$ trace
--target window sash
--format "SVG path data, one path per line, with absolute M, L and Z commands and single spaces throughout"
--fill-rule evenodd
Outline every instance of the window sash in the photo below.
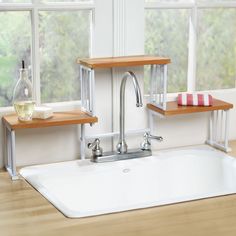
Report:
M 95 4 L 93 1 L 86 2 L 82 2 L 60 3 L 62 2 L 39 3 L 38 0 L 33 0 L 33 3 L 0 3 L 0 11 L 29 11 L 31 15 L 31 27 L 32 31 L 31 44 L 31 50 L 32 74 L 33 82 L 32 80 L 34 94 L 35 98 L 36 104 L 41 104 L 40 78 L 40 64 L 39 41 L 39 11 L 69 11 L 88 10 L 92 10 L 92 14 L 90 33 L 91 38 L 90 39 L 90 49 L 89 54 L 91 57 L 92 53 L 93 31 L 94 22 L 94 18 Z M 79 102 L 75 101 L 76 105 Z
M 185 92 L 192 92 L 196 91 L 196 81 L 197 57 L 196 55 L 197 51 L 196 46 L 197 48 L 197 18 L 198 20 L 197 14 L 198 10 L 208 8 L 206 9 L 219 8 L 236 8 L 236 2 L 235 0 L 229 1 L 223 1 L 213 2 L 209 0 L 205 2 L 197 2 L 197 0 L 192 0 L 191 2 L 187 0 L 184 0 L 180 2 L 145 2 L 145 10 L 152 9 L 190 9 L 192 13 L 189 20 L 189 37 L 188 68 L 187 87 L 187 91 Z M 221 89 L 224 90 L 226 89 Z

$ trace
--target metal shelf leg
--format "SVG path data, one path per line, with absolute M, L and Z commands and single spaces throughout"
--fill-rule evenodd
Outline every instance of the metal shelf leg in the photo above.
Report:
M 7 170 L 10 175 L 12 180 L 18 180 L 19 178 L 18 173 L 17 175 L 16 165 L 15 148 L 15 131 L 13 130 L 9 130 L 7 127 L 6 129 L 6 134 L 7 148 L 6 152 L 7 156 L 7 160 L 5 166 Z
M 225 113 L 225 131 L 224 144 L 226 151 L 227 152 L 231 151 L 231 150 L 228 145 L 228 140 L 229 126 L 229 110 L 226 110 Z
M 209 120 L 209 137 L 206 143 L 213 147 L 221 150 L 225 152 L 230 152 L 231 150 L 228 145 L 229 122 L 229 110 L 224 110 L 226 111 L 220 110 L 216 110 L 218 111 L 212 111 Z M 222 134 L 224 134 L 224 138 L 223 139 Z M 225 112 L 225 116 L 223 115 Z
M 84 160 L 85 158 L 85 125 L 83 124 L 81 124 L 81 128 L 80 141 L 80 146 L 81 160 Z

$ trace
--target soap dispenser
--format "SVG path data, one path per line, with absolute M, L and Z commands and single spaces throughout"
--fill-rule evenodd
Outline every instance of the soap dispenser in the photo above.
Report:
M 22 67 L 20 70 L 20 76 L 18 80 L 14 89 L 13 96 L 13 104 L 19 120 L 24 122 L 32 120 L 32 116 L 34 111 L 35 103 L 33 99 L 33 93 L 32 84 L 28 77 L 28 71 L 25 67 L 25 64 L 23 60 L 22 62 Z

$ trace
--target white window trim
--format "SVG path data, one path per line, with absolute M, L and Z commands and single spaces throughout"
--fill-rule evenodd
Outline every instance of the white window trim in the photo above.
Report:
M 191 2 L 183 0 L 184 1 L 178 2 L 145 2 L 145 10 L 150 9 L 187 9 L 191 10 L 191 13 L 189 25 L 189 41 L 188 56 L 187 87 L 187 91 L 185 92 L 199 92 L 197 91 L 196 90 L 196 79 L 197 52 L 196 48 L 197 44 L 197 10 L 200 9 L 204 9 L 209 8 L 207 9 L 216 8 L 236 8 L 236 1 L 224 1 L 212 2 L 211 0 L 204 2 L 197 2 L 193 0 Z M 224 89 L 208 90 L 208 92 L 215 91 L 220 91 L 224 92 L 227 90 L 235 90 L 236 92 L 236 88 L 230 88 L 228 89 Z M 170 93 L 170 97 L 177 94 L 175 93 Z M 203 92 L 207 92 L 205 91 L 200 91 Z
M 153 2 L 145 2 L 145 9 L 156 9 L 154 8 L 163 9 L 190 9 L 194 7 L 201 8 L 222 8 L 220 7 L 229 8 L 233 7 L 232 8 L 236 7 L 236 1 L 223 1 L 213 2 L 210 0 L 209 0 L 205 2 L 197 2 L 193 0 L 190 2 L 191 1 L 171 2 L 157 2 L 159 1 Z
M 20 10 L 22 11 L 27 10 L 31 10 L 35 8 L 36 8 L 39 10 L 49 10 L 47 11 L 56 10 L 79 10 L 94 9 L 95 5 L 92 1 L 88 2 L 74 2 L 68 3 L 57 2 L 45 3 L 39 3 L 39 0 L 34 0 L 34 2 L 32 3 L 0 3 L 0 11 L 15 11 Z
M 61 3 L 62 2 L 54 3 L 39 3 L 39 0 L 33 0 L 33 3 L 0 3 L 0 11 L 29 11 L 31 18 L 31 28 L 32 32 L 31 45 L 31 55 L 33 86 L 34 93 L 36 104 L 41 104 L 40 78 L 40 68 L 39 45 L 39 18 L 38 20 L 39 11 L 69 11 L 88 10 L 92 10 L 92 22 L 90 31 L 91 33 L 89 53 L 90 57 L 92 55 L 93 47 L 93 40 L 95 7 L 95 3 L 92 1 L 87 2 L 83 2 Z M 80 106 L 80 101 L 66 101 L 68 102 L 48 103 L 46 104 L 56 110 L 72 109 L 76 107 Z M 14 110 L 12 106 L 6 107 L 0 107 L 0 114 L 3 113 L 13 112 Z

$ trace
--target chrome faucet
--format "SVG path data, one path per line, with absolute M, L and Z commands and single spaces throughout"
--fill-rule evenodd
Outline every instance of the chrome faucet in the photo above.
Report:
M 141 107 L 143 106 L 142 102 L 141 91 L 139 86 L 138 81 L 134 73 L 130 71 L 128 71 L 123 76 L 120 88 L 120 117 L 119 115 L 120 123 L 120 127 L 119 140 L 117 146 L 117 151 L 120 155 L 121 154 L 127 153 L 127 147 L 128 147 L 125 140 L 125 90 L 127 78 L 131 76 L 134 87 L 136 98 L 136 105 L 137 107 Z
M 158 136 L 154 136 L 147 133 L 144 134 L 144 140 L 142 143 L 140 148 L 128 150 L 128 147 L 125 140 L 125 89 L 127 78 L 131 77 L 134 87 L 136 98 L 136 106 L 141 107 L 143 106 L 142 102 L 141 91 L 136 77 L 134 73 L 128 70 L 123 76 L 120 88 L 120 121 L 119 140 L 117 146 L 117 150 L 109 152 L 104 152 L 100 146 L 100 139 L 95 139 L 93 143 L 88 143 L 88 148 L 92 148 L 92 152 L 91 161 L 93 162 L 100 163 L 114 161 L 124 160 L 142 157 L 146 157 L 152 155 L 150 139 L 155 139 L 162 142 L 162 137 Z

